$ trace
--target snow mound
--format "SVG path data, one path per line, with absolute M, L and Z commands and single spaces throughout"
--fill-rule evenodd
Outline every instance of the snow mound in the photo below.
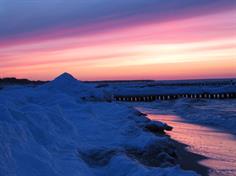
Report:
M 54 92 L 55 91 L 60 91 L 66 93 L 70 93 L 75 92 L 79 90 L 82 91 L 83 87 L 82 83 L 71 75 L 71 74 L 65 72 L 57 77 L 53 80 L 46 84 L 40 87 L 44 90 L 47 89 L 48 89 Z
M 80 82 L 70 74 L 66 72 L 62 74 L 57 77 L 52 81 L 51 80 L 51 84 L 57 85 L 60 86 L 64 86 L 69 84 L 69 85 Z
M 63 73 L 54 79 L 54 81 L 67 81 L 68 80 L 73 81 L 77 80 L 76 81 L 78 80 L 75 78 L 70 74 L 66 72 Z
M 111 95 L 102 89 L 100 89 L 96 88 L 97 84 L 95 84 L 89 83 L 89 84 L 82 82 L 78 80 L 70 74 L 65 72 L 57 77 L 53 80 L 48 83 L 38 87 L 37 90 L 37 94 L 44 92 L 44 94 L 50 94 L 46 96 L 46 100 L 47 99 L 54 96 L 60 96 L 57 98 L 61 99 L 61 94 L 66 94 L 72 96 L 78 100 L 80 99 L 86 101 L 86 100 L 95 101 L 103 100 L 104 101 L 111 100 Z M 55 93 L 60 93 L 59 95 Z
M 150 123 L 147 119 L 135 110 L 127 105 L 114 102 L 106 102 L 98 101 L 98 96 L 103 97 L 105 94 L 103 89 L 97 88 L 93 85 L 80 82 L 68 73 L 64 73 L 52 81 L 39 87 L 25 87 L 14 89 L 5 89 L 0 91 L 0 176 L 29 176 L 33 175 L 54 176 L 99 176 L 110 175 L 119 176 L 123 175 L 128 176 L 169 176 L 173 175 L 184 176 L 196 176 L 196 173 L 181 170 L 174 164 L 164 168 L 158 167 L 152 168 L 142 163 L 133 151 L 150 155 L 153 144 L 161 148 L 160 152 L 167 151 L 169 138 L 151 133 L 143 129 L 144 125 Z M 170 153 L 166 152 L 167 157 Z

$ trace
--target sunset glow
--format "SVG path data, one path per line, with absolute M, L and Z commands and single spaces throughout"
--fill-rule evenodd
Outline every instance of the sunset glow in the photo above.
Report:
M 184 8 L 178 7 L 182 15 L 177 15 L 173 12 L 168 10 L 168 5 L 178 6 L 174 4 L 158 1 L 147 4 L 147 11 L 143 12 L 139 11 L 141 7 L 134 8 L 137 12 L 132 14 L 120 17 L 114 18 L 107 16 L 100 19 L 81 24 L 77 24 L 83 17 L 74 18 L 69 20 L 62 19 L 60 23 L 34 29 L 29 27 L 31 23 L 27 23 L 28 18 L 27 13 L 21 19 L 22 24 L 9 24 L 5 19 L 5 29 L 0 29 L 0 61 L 1 77 L 13 77 L 47 80 L 52 78 L 61 73 L 66 71 L 71 73 L 81 80 L 128 79 L 183 79 L 236 77 L 236 14 L 235 1 L 207 1 L 206 5 L 201 1 L 197 4 L 191 4 Z M 165 5 L 167 12 L 163 12 L 148 10 L 153 4 L 159 4 Z M 7 33 L 8 26 L 11 26 L 15 31 L 18 27 L 24 29 L 19 32 L 12 32 Z M 6 13 L 11 7 L 6 4 L 6 11 L 0 9 L 0 15 Z M 121 6 L 116 8 L 122 9 L 126 1 L 122 1 Z M 38 19 L 36 14 L 32 18 Z M 23 4 L 18 4 L 20 9 Z M 42 0 L 41 6 L 45 5 Z

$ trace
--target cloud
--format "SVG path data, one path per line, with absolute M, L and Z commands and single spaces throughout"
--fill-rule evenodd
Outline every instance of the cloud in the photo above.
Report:
M 109 22 L 111 24 L 112 21 L 118 21 L 118 23 L 113 22 L 112 26 L 101 26 L 98 29 L 94 28 L 93 31 L 104 29 L 117 28 L 133 24 L 140 23 L 147 21 L 163 21 L 183 17 L 187 17 L 198 14 L 199 15 L 232 7 L 235 2 L 234 0 L 187 0 L 169 0 L 165 1 L 159 0 L 121 0 L 117 1 L 109 0 L 67 0 L 69 1 L 57 0 L 0 0 L 0 6 L 2 9 L 0 12 L 0 24 L 4 24 L 0 28 L 0 38 L 13 38 L 17 36 L 28 37 L 41 32 L 44 34 L 50 29 L 55 28 L 76 28 L 96 24 Z
M 27 77 L 35 79 L 49 79 L 66 70 L 75 73 L 79 70 L 82 79 L 163 79 L 169 79 L 193 77 L 216 77 L 235 76 L 235 22 L 236 13 L 233 9 L 236 1 L 232 0 L 127 0 L 114 1 L 110 0 L 70 0 L 66 1 L 60 0 L 0 0 L 0 25 L 0 40 L 0 47 L 1 75 L 6 76 Z M 192 68 L 195 73 L 190 73 Z

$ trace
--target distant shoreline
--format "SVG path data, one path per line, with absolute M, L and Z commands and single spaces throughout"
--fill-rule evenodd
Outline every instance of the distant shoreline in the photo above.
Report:
M 35 81 L 27 79 L 18 79 L 13 77 L 11 78 L 4 78 L 0 79 L 0 86 L 11 85 L 30 85 L 28 84 L 38 85 L 43 84 L 49 82 L 47 81 L 41 81 L 39 80 Z
M 96 83 L 100 84 L 111 83 L 150 83 L 152 87 L 153 86 L 157 85 L 160 86 L 171 86 L 186 85 L 184 86 L 191 85 L 202 85 L 200 84 L 207 85 L 219 85 L 236 84 L 236 78 L 218 78 L 220 79 L 214 78 L 210 78 L 212 79 L 193 79 L 173 80 L 106 80 L 86 81 L 82 81 L 80 82 L 89 83 Z M 0 85 L 3 84 L 43 84 L 51 81 L 48 80 L 46 81 L 38 80 L 32 80 L 25 78 L 20 78 L 10 77 L 6 77 L 4 78 L 0 78 Z

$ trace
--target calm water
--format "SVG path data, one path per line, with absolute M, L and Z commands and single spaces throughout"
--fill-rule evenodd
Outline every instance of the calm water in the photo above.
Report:
M 154 109 L 151 114 L 148 110 L 148 117 L 153 120 L 157 120 L 165 122 L 174 127 L 173 131 L 169 132 L 168 133 L 172 138 L 182 143 L 189 145 L 188 150 L 195 153 L 203 155 L 209 158 L 200 162 L 201 164 L 211 168 L 210 176 L 236 176 L 236 140 L 235 136 L 219 131 L 215 129 L 202 126 L 185 122 L 179 117 L 172 115 L 160 115 L 156 114 Z

